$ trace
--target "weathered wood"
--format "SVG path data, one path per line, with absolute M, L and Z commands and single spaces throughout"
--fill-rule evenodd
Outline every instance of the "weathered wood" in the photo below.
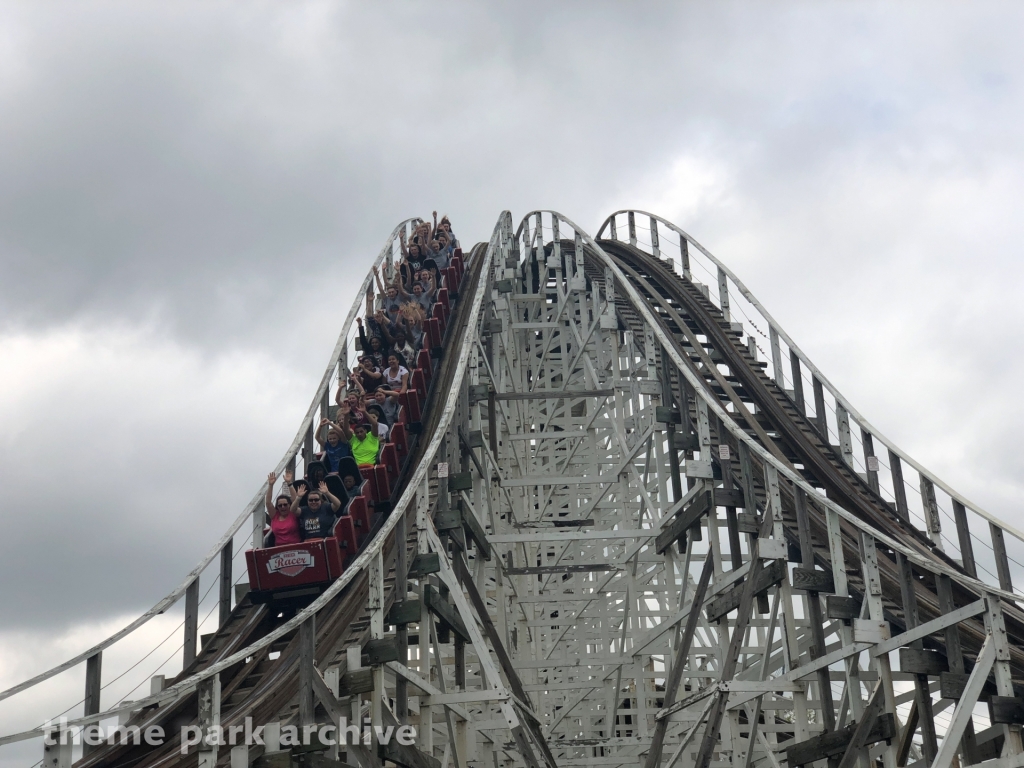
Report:
M 937 651 L 908 648 L 899 649 L 900 670 L 904 672 L 917 675 L 937 676 L 949 670 L 945 657 Z
M 186 589 L 185 596 L 184 636 L 183 645 L 183 669 L 187 669 L 195 661 L 197 653 L 198 626 L 199 579 L 197 576 Z
M 232 576 L 233 541 L 229 538 L 220 552 L 219 597 L 219 626 L 224 626 L 231 614 L 232 586 L 233 581 Z
M 408 576 L 411 578 L 422 578 L 432 573 L 436 573 L 440 571 L 440 563 L 438 553 L 422 553 L 416 555 L 413 559 L 408 570 Z
M 298 663 L 299 678 L 298 697 L 298 711 L 300 725 L 309 725 L 315 722 L 313 683 L 315 656 L 315 615 L 311 615 L 299 626 Z
M 439 509 L 435 512 L 434 523 L 437 530 L 441 533 L 461 529 L 463 524 L 461 510 L 457 509 Z
M 385 623 L 391 625 L 405 625 L 411 623 L 418 623 L 421 616 L 421 604 L 419 600 L 408 599 L 403 601 L 394 603 L 386 615 L 385 619 Z
M 970 531 L 965 507 L 961 502 L 954 498 L 952 503 L 954 518 L 957 530 L 962 563 L 965 572 L 973 578 L 977 578 L 977 570 L 973 547 L 973 543 Z
M 709 622 L 714 622 L 724 617 L 731 611 L 739 607 L 746 583 L 731 588 L 714 600 L 710 601 L 705 608 L 706 615 Z M 771 562 L 763 568 L 759 569 L 755 578 L 754 591 L 755 595 L 763 592 L 782 581 L 785 576 L 786 568 L 782 562 L 776 560 Z
M 990 522 L 990 529 L 992 544 L 1000 587 L 1002 589 L 1009 592 L 1013 590 L 1012 580 L 1009 565 L 1005 543 L 1003 530 L 995 524 Z
M 83 714 L 87 716 L 101 712 L 102 669 L 102 651 L 88 658 L 86 665 L 84 709 Z M 83 756 L 88 755 L 97 748 L 83 741 Z
M 801 415 L 806 415 L 806 409 L 800 360 L 795 350 L 790 349 L 790 354 L 791 370 L 793 382 L 793 399 L 797 409 Z
M 463 527 L 467 537 L 473 541 L 476 545 L 484 559 L 489 561 L 491 558 L 491 546 L 483 528 L 472 511 L 467 509 L 463 511 L 462 516 Z
M 874 726 L 881 711 L 884 698 L 883 682 L 879 679 L 869 699 L 868 704 L 854 728 L 850 740 L 839 764 L 838 768 L 854 768 L 862 755 L 866 761 L 867 755 L 861 751 L 869 742 L 869 735 Z
M 761 523 L 757 515 L 749 513 L 739 513 L 737 517 L 738 529 L 741 533 L 745 533 L 755 535 L 759 532 Z
M 793 570 L 791 587 L 817 593 L 831 593 L 835 592 L 834 578 L 831 572 L 820 571 L 810 568 L 798 567 Z
M 861 601 L 854 597 L 849 597 L 834 595 L 828 595 L 826 598 L 826 616 L 830 619 L 852 620 L 858 618 L 861 612 Z
M 954 700 L 958 700 L 962 697 L 970 676 L 964 673 L 950 672 L 944 672 L 939 675 L 940 697 Z M 994 681 L 987 680 L 979 697 L 979 701 L 987 701 L 990 696 L 995 694 L 996 690 Z
M 454 609 L 437 591 L 432 585 L 426 585 L 424 589 L 424 600 L 428 609 L 448 628 L 454 631 L 465 641 L 471 640 L 463 622 Z
M 472 490 L 472 475 L 471 470 L 450 475 L 448 479 L 448 489 L 451 494 L 459 491 L 468 491 Z
M 787 747 L 785 751 L 790 768 L 808 764 L 815 761 L 837 756 L 844 753 L 851 741 L 857 725 L 852 724 L 847 727 L 823 734 Z M 873 726 L 864 737 L 864 744 L 868 745 L 883 740 L 888 741 L 896 736 L 895 720 L 891 713 L 883 713 L 876 718 Z
M 827 444 L 829 441 L 828 434 L 826 408 L 825 404 L 823 387 L 822 383 L 816 375 L 812 375 L 812 386 L 815 409 L 815 415 L 813 421 L 821 437 Z
M 909 510 L 907 501 L 906 488 L 903 476 L 901 458 L 890 449 L 888 451 L 889 463 L 897 514 L 902 519 L 909 522 Z
M 713 492 L 715 507 L 744 507 L 744 496 L 742 490 L 736 487 L 726 489 L 716 489 Z
M 873 435 L 861 426 L 861 431 L 862 445 L 868 485 L 875 493 L 879 493 L 880 489 L 878 477 L 877 458 L 874 453 Z
M 1019 725 L 1024 724 L 1024 698 L 992 695 L 988 702 L 990 721 L 995 724 Z
M 917 721 L 921 729 L 925 757 L 929 764 L 934 760 L 938 750 L 933 711 L 933 707 L 928 678 L 925 674 L 916 674 L 914 678 L 916 711 L 918 716 Z M 919 625 L 919 619 L 915 588 L 916 580 L 911 562 L 901 555 L 897 554 L 897 562 L 906 629 L 911 630 Z M 900 754 L 904 751 L 904 739 L 913 737 L 913 730 L 908 734 L 901 735 Z M 923 650 L 922 640 L 915 640 L 911 647 L 916 650 Z M 892 466 L 898 466 L 898 457 L 891 455 L 897 461 Z M 908 730 L 912 721 L 908 720 Z
M 688 506 L 680 510 L 656 538 L 656 550 L 658 554 L 662 554 L 674 543 L 680 540 L 687 532 L 692 527 L 711 509 L 711 492 L 709 491 L 697 495 Z
M 704 565 L 691 601 L 691 608 L 667 678 L 663 703 L 665 709 L 671 707 L 675 702 L 685 665 L 699 619 L 700 609 L 714 570 L 713 553 L 709 552 L 705 559 Z M 669 719 L 665 717 L 656 720 L 655 730 L 645 763 L 645 768 L 655 768 L 660 764 L 665 735 Z
M 379 744 L 378 756 L 383 760 L 392 762 L 404 768 L 441 768 L 441 761 L 421 751 L 410 745 L 402 745 L 393 740 L 385 744 Z
M 372 666 L 381 665 L 391 661 L 400 661 L 397 645 L 395 637 L 391 636 L 389 637 L 370 639 L 362 648 L 362 656 L 367 659 L 366 663 Z
M 549 566 L 535 566 L 506 568 L 504 571 L 506 575 L 512 576 L 523 575 L 533 575 L 575 573 L 604 572 L 616 570 L 616 567 L 608 564 L 557 564 Z
M 349 671 L 340 676 L 339 682 L 338 697 L 344 697 L 351 696 L 369 692 L 373 690 L 373 670 L 367 667 Z

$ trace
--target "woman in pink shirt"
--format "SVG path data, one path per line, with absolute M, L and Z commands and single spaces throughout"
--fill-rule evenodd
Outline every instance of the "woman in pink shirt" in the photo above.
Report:
M 270 521 L 271 530 L 274 536 L 274 546 L 293 545 L 301 542 L 301 537 L 298 518 L 292 507 L 292 498 L 284 493 L 279 495 L 273 504 L 273 490 L 277 477 L 275 472 L 268 473 L 265 501 L 266 508 Z

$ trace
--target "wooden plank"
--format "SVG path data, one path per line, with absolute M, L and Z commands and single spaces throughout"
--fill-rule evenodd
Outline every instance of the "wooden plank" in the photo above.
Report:
M 298 664 L 299 670 L 298 705 L 300 725 L 309 725 L 315 723 L 313 683 L 315 656 L 315 614 L 304 621 L 299 628 Z
M 100 712 L 100 705 L 102 685 L 102 650 L 87 659 L 86 665 L 84 709 L 84 715 L 88 716 Z M 94 751 L 98 747 L 88 744 L 83 739 L 83 757 Z
M 739 607 L 745 585 L 739 583 L 714 600 L 708 603 L 705 610 L 709 622 L 715 622 L 725 616 L 731 611 Z M 785 566 L 781 561 L 772 561 L 758 572 L 755 578 L 754 593 L 756 595 L 781 582 L 785 576 L 786 570 Z
M 861 612 L 861 602 L 858 598 L 833 595 L 826 596 L 826 616 L 830 619 L 852 620 L 858 618 Z
M 411 623 L 418 623 L 421 616 L 421 604 L 419 600 L 408 599 L 403 601 L 394 603 L 385 618 L 385 623 L 391 625 L 405 625 Z
M 440 571 L 440 563 L 438 553 L 423 553 L 415 556 L 412 561 L 408 570 L 408 576 L 411 578 L 422 578 L 432 573 L 436 573 Z
M 786 757 L 790 768 L 808 764 L 817 760 L 835 757 L 844 753 L 853 736 L 857 724 L 852 724 L 844 728 L 817 736 L 785 748 Z M 894 738 L 896 734 L 895 720 L 891 713 L 883 713 L 876 718 L 873 726 L 864 737 L 864 745 Z
M 970 676 L 964 673 L 944 672 L 939 675 L 940 689 L 940 697 L 954 700 L 958 700 L 962 697 Z M 987 680 L 978 699 L 982 701 L 987 701 L 991 695 L 996 694 L 996 688 L 993 680 Z
M 868 736 L 875 723 L 880 712 L 884 701 L 884 693 L 883 684 L 880 679 L 876 684 L 867 706 L 855 726 L 849 742 L 840 762 L 838 768 L 854 768 L 862 754 L 862 750 L 868 744 Z M 866 752 L 862 755 L 867 758 Z
M 402 745 L 393 739 L 387 743 L 379 745 L 378 756 L 383 760 L 392 762 L 404 768 L 441 768 L 441 761 L 409 745 Z
M 900 670 L 904 672 L 917 675 L 939 676 L 943 672 L 948 672 L 948 666 L 944 655 L 936 651 L 908 648 L 899 649 Z
M 185 598 L 184 638 L 183 653 L 183 669 L 187 669 L 195 661 L 197 654 L 198 624 L 199 582 L 198 576 L 186 587 Z
M 484 530 L 480 524 L 472 510 L 465 509 L 462 513 L 462 523 L 466 534 L 476 545 L 484 559 L 488 561 L 491 559 L 491 546 Z
M 223 628 L 231 614 L 231 560 L 234 539 L 228 539 L 220 551 L 220 598 L 219 602 L 220 612 L 220 622 L 217 626 Z
M 711 494 L 709 491 L 700 494 L 685 508 L 679 512 L 663 529 L 656 539 L 656 550 L 658 554 L 662 554 L 674 543 L 682 538 L 691 527 L 698 523 L 701 517 L 709 512 L 711 505 Z
M 901 458 L 889 448 L 888 453 L 890 470 L 894 493 L 897 515 L 902 519 L 909 522 L 909 512 L 906 492 L 906 488 L 903 476 Z
M 737 517 L 738 529 L 741 533 L 745 533 L 755 535 L 760 531 L 760 520 L 756 514 L 748 513 L 739 513 Z
M 515 567 L 504 569 L 504 574 L 511 576 L 574 573 L 605 572 L 616 570 L 618 567 L 608 564 L 555 564 L 557 565 L 545 566 Z
M 437 591 L 433 586 L 428 584 L 424 589 L 424 600 L 428 609 L 448 628 L 454 631 L 465 641 L 471 640 L 463 622 L 454 609 Z
M 368 667 L 349 671 L 340 676 L 339 685 L 339 697 L 346 697 L 369 692 L 373 690 L 373 670 Z
M 744 497 L 742 491 L 738 488 L 733 487 L 729 489 L 717 489 L 713 491 L 714 501 L 715 507 L 744 507 Z
M 875 493 L 879 493 L 880 489 L 878 477 L 877 458 L 874 453 L 873 435 L 861 426 L 861 431 L 862 445 L 868 484 Z
M 989 700 L 988 705 L 991 724 L 1019 725 L 1024 724 L 1024 699 L 1017 697 L 992 695 Z
M 1012 581 L 1004 538 L 1004 534 L 1002 529 L 994 523 L 990 523 L 990 530 L 998 577 L 1001 589 L 1009 592 L 1013 590 Z
M 827 426 L 826 406 L 825 405 L 823 385 L 816 375 L 812 375 L 812 385 L 815 408 L 815 412 L 814 423 L 821 437 L 827 445 L 829 441 Z
M 793 396 L 794 402 L 800 414 L 806 416 L 806 409 L 800 360 L 794 349 L 790 349 L 790 354 L 791 370 L 793 382 Z
M 394 636 L 368 640 L 366 644 L 362 647 L 362 655 L 368 658 L 367 663 L 372 666 L 380 665 L 392 661 L 401 661 L 399 654 L 396 639 Z
M 971 536 L 965 507 L 961 502 L 954 498 L 952 503 L 954 518 L 957 530 L 962 562 L 965 572 L 973 578 L 977 578 L 977 570 L 973 548 L 973 541 Z
M 797 567 L 793 570 L 791 587 L 817 593 L 835 593 L 835 588 L 833 574 L 829 572 L 821 571 L 810 568 Z

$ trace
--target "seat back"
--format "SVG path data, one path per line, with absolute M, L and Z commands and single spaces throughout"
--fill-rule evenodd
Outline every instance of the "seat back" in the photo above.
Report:
M 400 464 L 408 453 L 408 442 L 405 424 L 397 421 L 393 426 L 390 435 L 391 441 L 390 445 L 394 447 Z
M 346 564 L 356 557 L 358 553 L 358 542 L 354 520 L 350 515 L 346 515 L 339 518 L 334 527 L 334 536 L 337 540 L 342 553 L 344 563 Z
M 421 349 L 417 355 L 415 367 L 422 370 L 426 382 L 429 384 L 432 378 L 433 373 L 429 351 L 425 349 Z
M 356 496 L 349 505 L 349 513 L 348 518 L 351 519 L 358 544 L 361 546 L 369 531 L 370 527 L 370 520 L 366 496 Z

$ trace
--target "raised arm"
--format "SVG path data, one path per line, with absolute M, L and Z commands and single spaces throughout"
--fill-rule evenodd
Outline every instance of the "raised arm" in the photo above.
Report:
M 319 484 L 318 489 L 323 496 L 328 499 L 334 512 L 338 512 L 341 507 L 341 501 L 330 492 L 325 482 L 321 481 Z
M 276 512 L 273 495 L 274 488 L 277 478 L 276 473 L 272 471 L 267 475 L 267 489 L 265 497 L 265 505 L 267 513 L 270 517 L 272 519 Z
M 382 295 L 387 294 L 380 274 L 379 267 L 375 265 L 373 268 L 375 282 L 378 292 Z
M 322 438 L 321 436 L 324 431 L 324 426 L 329 427 L 333 425 L 329 418 L 323 417 L 317 429 L 314 431 L 314 438 L 321 447 L 324 447 L 326 443 L 326 438 Z
M 368 338 L 366 335 L 362 318 L 357 316 L 358 335 L 361 347 L 364 352 L 370 352 L 370 347 Z
M 352 432 L 350 428 L 348 416 L 351 414 L 351 408 L 347 402 L 341 402 L 338 426 L 343 436 L 346 441 L 350 440 L 352 436 Z

